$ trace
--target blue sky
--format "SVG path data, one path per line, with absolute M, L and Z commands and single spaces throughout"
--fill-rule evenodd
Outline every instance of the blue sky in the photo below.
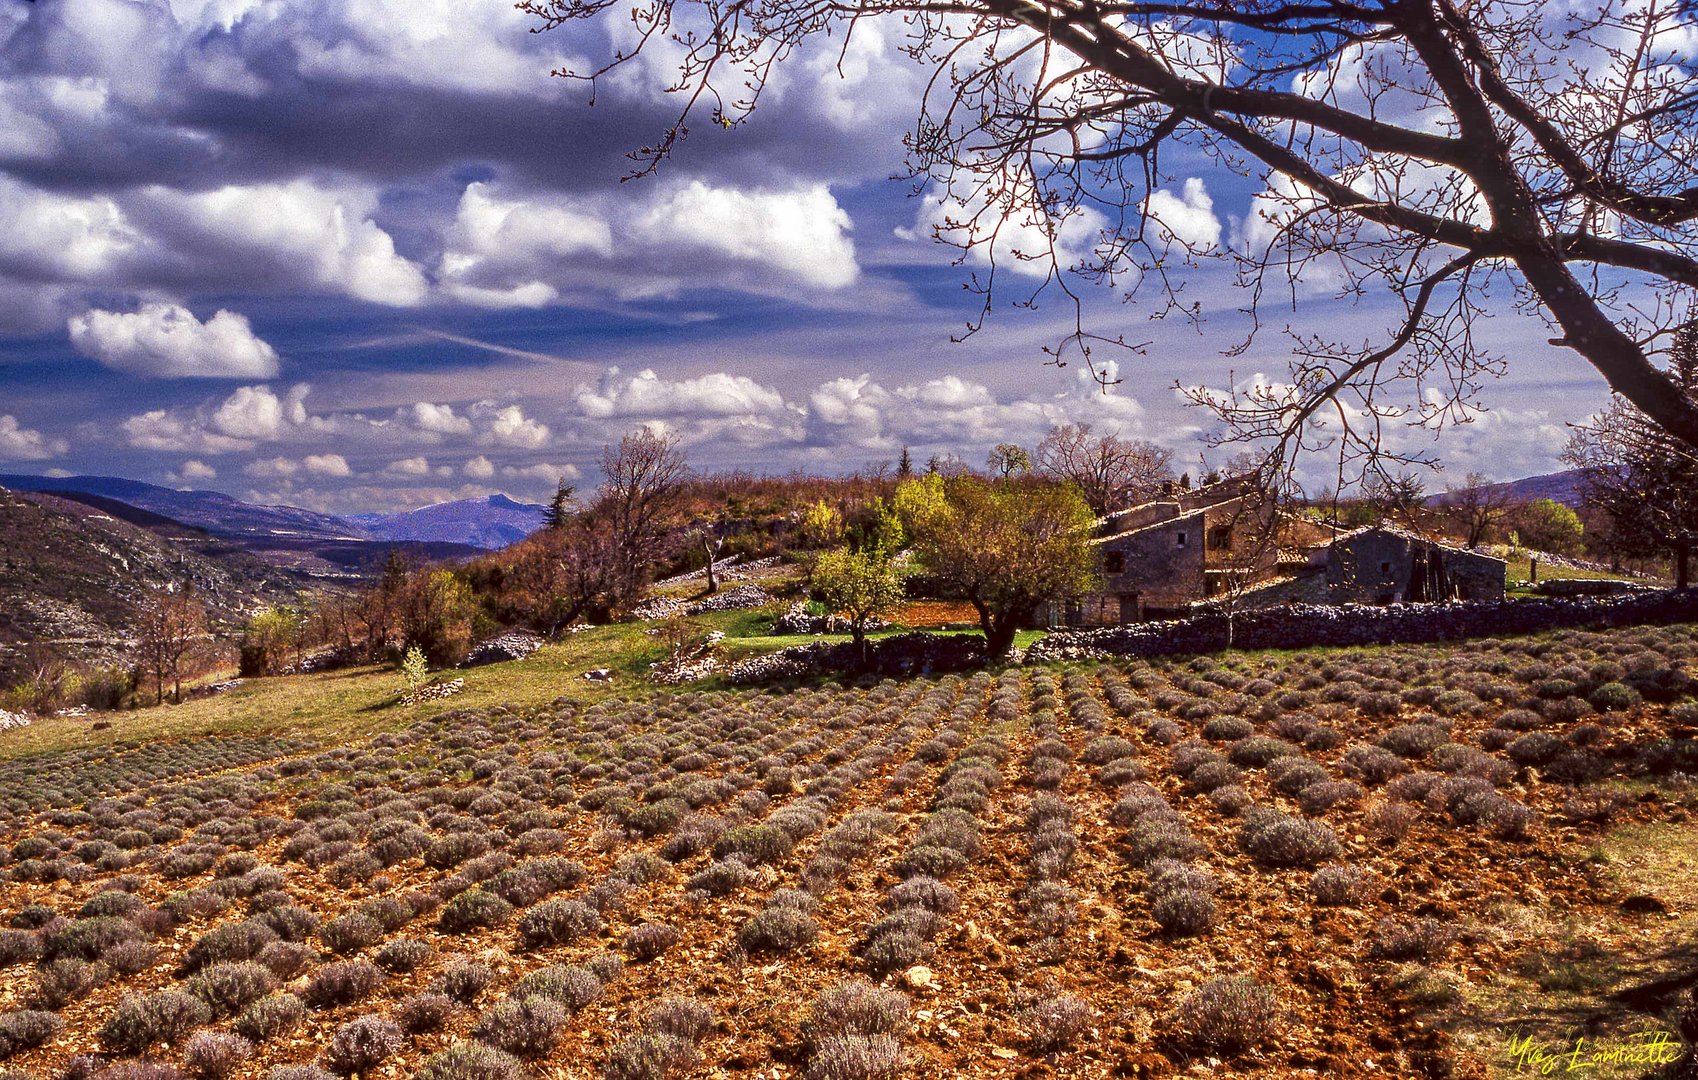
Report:
M 1061 304 L 998 308 L 979 335 L 951 343 L 977 308 L 952 249 L 928 238 L 929 203 L 897 174 L 920 75 L 878 32 L 858 36 L 842 71 L 824 54 L 797 57 L 749 124 L 727 132 L 701 123 L 661 174 L 622 184 L 627 151 L 654 137 L 672 116 L 658 64 L 621 73 L 587 109 L 583 87 L 548 77 L 551 68 L 607 49 L 594 29 L 536 35 L 506 0 L 37 0 L 0 0 L 0 470 L 110 473 L 340 512 L 395 509 L 497 489 L 536 499 L 563 473 L 593 484 L 601 446 L 640 423 L 679 432 L 697 466 L 842 472 L 898 454 L 956 453 L 977 464 L 995 441 L 1034 443 L 1051 424 L 1073 419 L 1170 445 L 1188 467 L 1199 459 L 1206 418 L 1178 404 L 1172 386 L 1285 373 L 1289 347 L 1279 320 L 1358 341 L 1383 332 L 1393 316 L 1383 300 L 1314 298 L 1276 317 L 1245 356 L 1222 357 L 1243 335 L 1242 297 L 1219 262 L 1187 271 L 1187 294 L 1205 305 L 1201 329 L 1101 290 L 1086 299 L 1092 326 L 1151 343 L 1145 355 L 1118 358 L 1120 383 L 1104 394 L 1079 369 L 1047 366 L 1041 347 L 1058 339 L 1073 314 Z M 1447 467 L 1436 488 L 1474 468 L 1503 479 L 1558 468 L 1564 426 L 1603 405 L 1603 387 L 1584 365 L 1545 346 L 1542 327 L 1507 313 L 1486 328 L 1512 362 L 1477 421 L 1434 445 Z M 1232 244 L 1259 184 L 1194 159 L 1170 158 L 1162 186 L 1179 226 Z

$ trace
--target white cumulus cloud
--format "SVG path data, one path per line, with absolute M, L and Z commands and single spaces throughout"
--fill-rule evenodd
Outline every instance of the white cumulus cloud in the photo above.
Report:
M 255 335 L 245 316 L 223 309 L 204 322 L 183 306 L 154 302 L 128 314 L 93 308 L 67 321 L 70 343 L 80 352 L 115 370 L 148 377 L 272 378 L 279 372 L 279 358 L 275 348 Z
M 47 437 L 39 431 L 23 427 L 12 414 L 0 415 L 0 460 L 40 460 L 58 456 L 67 452 L 69 446 L 64 440 Z
M 348 477 L 352 475 L 352 470 L 343 456 L 338 454 L 309 454 L 303 460 L 303 465 L 307 472 L 317 475 L 332 477 Z

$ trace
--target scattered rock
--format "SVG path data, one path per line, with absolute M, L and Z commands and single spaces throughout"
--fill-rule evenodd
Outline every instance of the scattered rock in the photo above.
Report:
M 464 689 L 464 680 L 458 678 L 444 682 L 433 682 L 409 694 L 403 695 L 402 701 L 411 704 L 444 699 L 459 693 Z
M 773 622 L 773 633 L 783 635 L 809 635 L 829 633 L 848 633 L 851 629 L 849 621 L 838 615 L 814 615 L 807 613 L 807 601 L 797 601 Z M 889 624 L 884 620 L 874 617 L 867 620 L 866 629 L 870 631 L 883 629 Z
M 587 680 L 594 681 L 609 682 L 614 679 L 614 674 L 611 669 L 603 668 L 597 668 L 585 672 L 583 677 Z
M 918 965 L 908 968 L 904 974 L 904 981 L 911 989 L 930 989 L 936 986 L 934 975 L 930 968 L 922 965 Z
M 4 710 L 0 710 L 0 731 L 3 731 L 26 726 L 31 722 L 31 718 L 26 714 Z
M 514 630 L 481 642 L 474 647 L 460 667 L 467 668 L 494 663 L 526 659 L 537 651 L 544 643 L 542 638 L 526 631 Z

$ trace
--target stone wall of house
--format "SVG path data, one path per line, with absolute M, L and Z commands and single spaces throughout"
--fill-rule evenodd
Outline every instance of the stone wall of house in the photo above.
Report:
M 1029 662 L 1109 656 L 1152 656 L 1214 652 L 1230 647 L 1245 649 L 1419 643 L 1534 632 L 1565 627 L 1602 628 L 1616 626 L 1698 621 L 1698 590 L 1688 589 L 1605 597 L 1546 598 L 1441 604 L 1349 605 L 1303 605 L 1238 613 L 1230 622 L 1225 614 L 1213 613 L 1188 619 L 1091 630 L 1056 632 L 1038 641 L 1026 652 Z
M 1336 602 L 1389 603 L 1406 601 L 1411 572 L 1417 558 L 1430 558 L 1436 552 L 1441 557 L 1445 575 L 1464 599 L 1484 601 L 1502 600 L 1505 584 L 1505 562 L 1492 557 L 1445 547 L 1400 532 L 1371 530 L 1341 542 L 1327 552 L 1327 579 L 1331 596 Z
M 1105 574 L 1101 591 L 1112 596 L 1135 592 L 1146 606 L 1164 607 L 1181 605 L 1201 597 L 1205 559 L 1205 513 L 1198 511 L 1129 535 L 1108 540 L 1100 545 L 1101 559 L 1117 553 L 1124 559 L 1124 571 L 1117 575 Z M 1178 537 L 1183 532 L 1186 546 L 1179 546 Z

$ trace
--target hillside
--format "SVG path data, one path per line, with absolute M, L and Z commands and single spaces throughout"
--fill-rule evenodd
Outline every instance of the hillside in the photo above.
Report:
M 487 549 L 498 549 L 523 539 L 542 525 L 545 509 L 542 505 L 518 502 L 501 493 L 485 497 L 450 501 L 396 514 L 353 515 L 349 520 L 372 539 L 396 541 L 452 542 Z
M 1578 508 L 1583 503 L 1582 488 L 1584 478 L 1582 470 L 1567 470 L 1559 472 L 1539 475 L 1485 486 L 1485 490 L 1493 494 L 1505 494 L 1512 503 L 1528 502 L 1540 499 L 1549 499 L 1566 506 Z M 1434 496 L 1433 501 L 1441 505 L 1451 500 L 1451 492 Z
M 0 475 L 0 486 L 16 491 L 52 495 L 65 502 L 81 503 L 105 515 L 134 524 L 219 561 L 241 556 L 257 559 L 300 576 L 305 584 L 320 579 L 345 581 L 370 577 L 381 568 L 391 547 L 399 546 L 416 562 L 463 559 L 480 553 L 486 545 L 428 536 L 374 538 L 367 529 L 351 520 L 288 506 L 251 504 L 219 492 L 172 489 L 122 478 L 93 476 L 60 478 L 28 475 Z
M 7 674 L 19 643 L 49 643 L 71 657 L 113 659 L 132 635 L 129 628 L 138 610 L 153 596 L 188 579 L 208 604 L 216 621 L 233 622 L 261 602 L 291 598 L 299 585 L 279 569 L 234 550 L 215 558 L 86 504 L 54 496 L 0 490 L 0 678 Z M 166 522 L 158 527 L 186 531 L 181 524 Z
M 1523 1051 L 1632 1050 L 1645 1032 L 1690 1032 L 1683 1013 L 1695 930 L 1692 699 L 1698 633 L 1688 626 L 1498 638 L 1462 644 L 1259 652 L 735 691 L 657 688 L 641 675 L 661 644 L 626 623 L 552 642 L 528 660 L 465 671 L 463 693 L 442 702 L 398 705 L 394 672 L 369 668 L 245 682 L 227 694 L 125 716 L 54 717 L 0 735 L 0 871 L 19 929 L 7 936 L 0 1006 L 12 1011 L 9 1069 L 58 1077 L 103 1047 L 162 1077 L 226 1053 L 234 1080 L 258 1080 L 287 1065 L 382 1077 L 927 1077 L 1512 1076 Z M 1643 1059 L 1602 1061 L 1592 1077 L 1646 1077 Z M 580 673 L 624 660 L 617 694 Z

